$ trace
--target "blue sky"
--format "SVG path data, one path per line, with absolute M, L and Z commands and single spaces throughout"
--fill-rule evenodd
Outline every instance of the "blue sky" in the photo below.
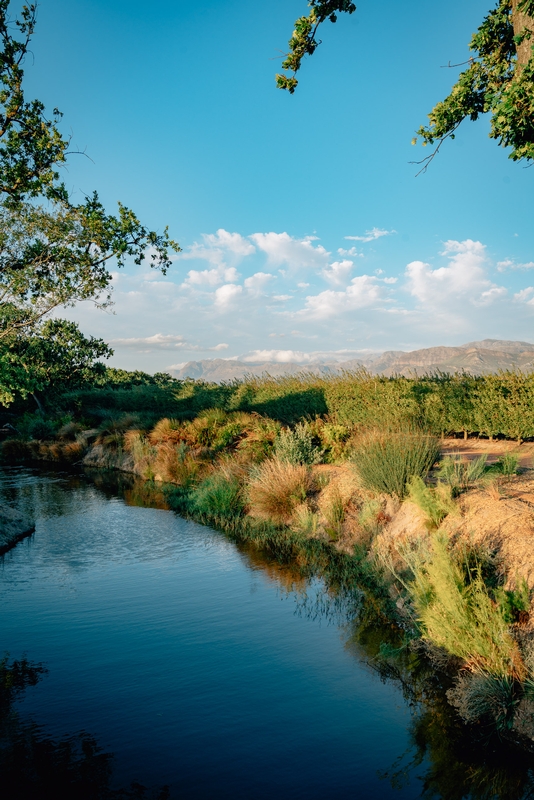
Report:
M 114 315 L 84 305 L 68 312 L 88 334 L 103 336 L 115 346 L 114 365 L 153 371 L 206 357 L 290 360 L 354 357 L 358 352 L 458 344 L 483 337 L 534 340 L 534 226 L 531 222 L 534 170 L 508 160 L 506 151 L 488 138 L 488 119 L 464 123 L 455 141 L 446 143 L 426 174 L 416 177 L 413 162 L 427 153 L 409 142 L 435 102 L 444 97 L 458 72 L 440 66 L 466 60 L 469 38 L 490 7 L 486 0 L 455 0 L 442 4 L 360 1 L 356 14 L 322 26 L 323 44 L 301 70 L 298 90 L 293 97 L 276 89 L 274 79 L 295 18 L 306 11 L 306 0 L 195 0 L 161 0 L 150 5 L 132 0 L 41 0 L 32 60 L 27 61 L 27 92 L 64 111 L 63 129 L 89 157 L 72 155 L 64 179 L 76 198 L 96 188 L 110 211 L 118 199 L 134 209 L 148 225 L 161 229 L 166 223 L 183 248 L 167 277 L 131 265 L 116 276 Z

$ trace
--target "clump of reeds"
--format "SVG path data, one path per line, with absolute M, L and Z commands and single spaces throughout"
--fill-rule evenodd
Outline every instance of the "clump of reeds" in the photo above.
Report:
M 486 471 L 487 458 L 487 454 L 483 454 L 477 458 L 470 460 L 462 457 L 458 454 L 444 458 L 440 465 L 438 473 L 438 479 L 450 486 L 453 494 L 457 495 L 468 489 L 483 477 Z
M 427 486 L 421 477 L 413 475 L 408 486 L 410 499 L 422 510 L 426 517 L 428 527 L 437 529 L 445 517 L 450 513 L 456 509 L 452 498 L 452 492 L 451 487 L 439 482 L 436 487 Z
M 149 442 L 154 445 L 162 443 L 175 442 L 179 441 L 182 437 L 182 423 L 177 420 L 167 418 L 163 418 L 158 421 L 152 430 L 148 435 Z
M 437 438 L 416 430 L 397 433 L 376 431 L 370 433 L 362 439 L 354 455 L 354 462 L 362 482 L 366 488 L 377 492 L 395 495 L 401 499 L 406 496 L 410 479 L 414 476 L 425 477 L 439 456 L 439 443 Z
M 473 723 L 485 719 L 494 723 L 498 731 L 504 731 L 512 728 L 516 711 L 521 699 L 522 693 L 520 686 L 510 675 L 496 675 L 484 671 L 468 672 L 463 671 L 456 680 L 454 688 L 447 692 L 448 699 L 457 709 L 461 717 L 467 722 Z
M 19 438 L 7 438 L 1 444 L 1 451 L 2 459 L 8 462 L 16 462 L 23 461 L 32 457 L 31 449 L 28 443 Z
M 248 496 L 249 512 L 252 516 L 262 519 L 270 519 L 277 523 L 290 524 L 296 508 L 304 502 L 313 485 L 312 475 L 308 467 L 304 465 L 295 465 L 275 459 L 268 459 L 254 469 L 248 484 Z
M 337 540 L 341 533 L 346 511 L 346 505 L 338 487 L 336 485 L 328 494 L 326 502 L 322 504 L 321 509 L 326 521 L 325 531 L 331 540 Z
M 239 516 L 242 512 L 244 507 L 241 484 L 237 476 L 228 468 L 223 468 L 208 476 L 192 491 L 189 502 L 190 509 L 203 516 L 211 518 L 227 520 Z
M 138 415 L 124 414 L 118 417 L 111 417 L 103 421 L 99 427 L 95 443 L 113 449 L 117 449 L 123 445 L 124 439 L 124 435 L 127 431 L 138 428 L 139 424 L 139 419 Z
M 82 426 L 78 423 L 73 421 L 69 421 L 60 427 L 57 433 L 57 438 L 64 440 L 76 440 L 80 435 L 82 431 Z
M 515 679 L 525 677 L 525 668 L 517 643 L 511 636 L 503 608 L 490 595 L 483 579 L 480 568 L 469 569 L 467 576 L 449 550 L 445 536 L 435 533 L 432 538 L 432 549 L 430 557 L 425 561 L 419 561 L 414 567 L 414 579 L 409 586 L 409 592 L 415 608 L 422 636 L 463 661 L 466 668 L 472 671 L 480 671 L 496 676 L 509 676 Z

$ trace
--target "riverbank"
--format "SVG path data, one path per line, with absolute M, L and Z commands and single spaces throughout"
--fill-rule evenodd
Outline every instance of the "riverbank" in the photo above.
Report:
M 0 505 L 0 555 L 6 552 L 13 547 L 20 541 L 33 533 L 35 529 L 35 523 L 31 520 L 25 517 L 15 510 L 6 505 Z
M 95 470 L 120 470 L 159 487 L 169 507 L 184 516 L 213 526 L 309 574 L 320 574 L 330 588 L 390 626 L 390 640 L 379 642 L 374 658 L 381 667 L 390 668 L 409 653 L 427 658 L 433 669 L 452 680 L 448 698 L 468 724 L 487 724 L 528 748 L 534 746 L 534 711 L 531 688 L 534 684 L 534 631 L 531 599 L 534 587 L 534 479 L 527 465 L 531 446 L 507 442 L 440 441 L 413 428 L 403 432 L 356 431 L 318 419 L 289 428 L 261 415 L 211 410 L 186 421 L 163 419 L 148 430 L 138 429 L 130 417 L 85 432 L 72 425 L 51 442 L 12 440 L 3 444 L 4 457 L 76 463 Z M 472 450 L 461 454 L 459 446 Z

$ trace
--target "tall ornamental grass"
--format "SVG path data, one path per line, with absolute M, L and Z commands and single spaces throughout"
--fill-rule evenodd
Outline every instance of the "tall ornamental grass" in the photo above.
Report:
M 437 438 L 415 430 L 400 433 L 382 432 L 372 432 L 362 440 L 354 455 L 354 463 L 364 486 L 372 491 L 394 495 L 402 499 L 407 495 L 409 483 L 413 476 L 424 478 L 439 456 L 439 443 Z
M 415 564 L 413 581 L 408 587 L 414 605 L 423 638 L 427 639 L 463 661 L 466 667 L 473 672 L 479 672 L 498 677 L 525 678 L 526 670 L 517 644 L 511 635 L 501 605 L 490 597 L 479 568 L 470 571 L 468 580 L 460 565 L 449 551 L 445 537 L 437 533 L 432 536 L 432 552 L 429 560 Z
M 272 520 L 279 524 L 291 524 L 296 510 L 306 499 L 308 493 L 312 488 L 312 476 L 308 466 L 302 465 L 295 465 L 275 459 L 268 459 L 254 469 L 249 480 L 248 493 L 249 512 L 253 516 L 260 519 Z
M 216 519 L 229 519 L 239 516 L 243 510 L 243 504 L 240 480 L 226 468 L 220 471 L 215 472 L 207 477 L 192 491 L 190 499 L 190 509 L 203 516 Z

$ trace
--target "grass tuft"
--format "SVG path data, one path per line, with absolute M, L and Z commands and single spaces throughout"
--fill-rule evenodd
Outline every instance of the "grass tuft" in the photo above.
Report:
M 365 487 L 377 492 L 395 495 L 402 499 L 406 496 L 410 479 L 414 476 L 425 477 L 435 462 L 439 454 L 439 444 L 437 438 L 418 431 L 396 433 L 376 432 L 368 434 L 361 442 L 354 456 L 355 466 Z
M 268 459 L 252 471 L 248 486 L 249 514 L 259 519 L 272 520 L 276 523 L 291 524 L 296 508 L 303 503 L 312 487 L 312 477 L 309 468 L 303 465 L 294 465 L 274 459 Z
M 465 573 L 449 551 L 445 537 L 437 533 L 432 536 L 432 554 L 426 562 L 421 561 L 415 566 L 413 582 L 408 587 L 418 618 L 422 636 L 463 661 L 466 667 L 472 671 L 481 671 L 496 676 L 509 676 L 515 679 L 525 677 L 525 668 L 517 644 L 510 634 L 503 607 L 490 597 L 479 567 L 469 571 L 467 580 Z

